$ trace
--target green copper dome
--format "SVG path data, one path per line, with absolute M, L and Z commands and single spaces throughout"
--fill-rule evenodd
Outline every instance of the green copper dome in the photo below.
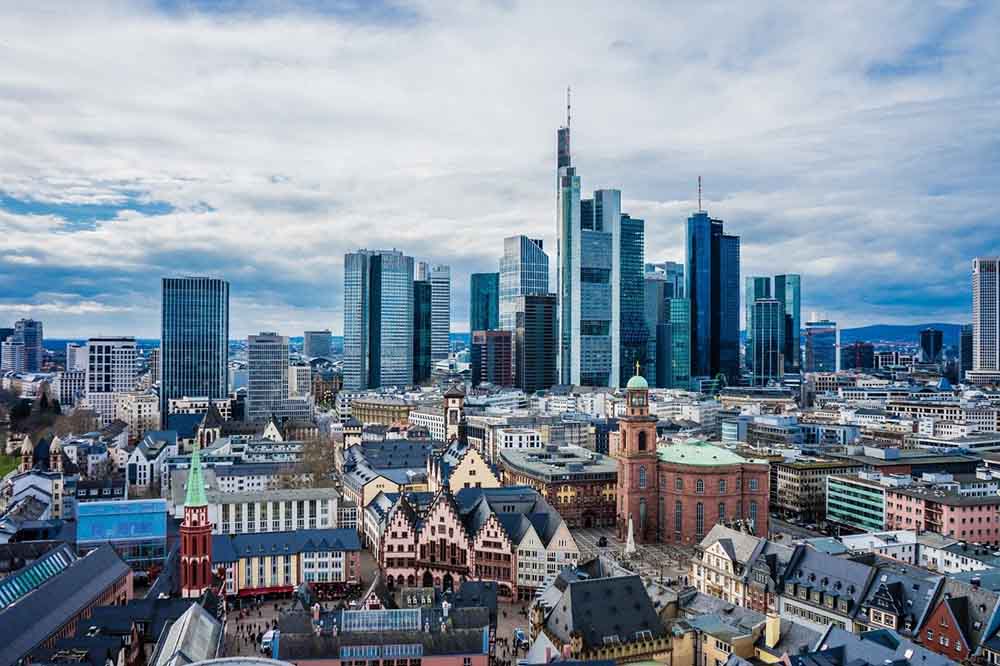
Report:
M 630 379 L 627 384 L 627 389 L 649 389 L 648 383 L 643 377 L 637 374 Z

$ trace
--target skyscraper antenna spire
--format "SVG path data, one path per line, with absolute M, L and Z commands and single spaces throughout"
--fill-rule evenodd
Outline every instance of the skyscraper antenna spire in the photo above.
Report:
M 702 177 L 698 175 L 698 210 L 701 211 L 703 210 L 702 205 Z
M 570 86 L 567 86 L 566 97 L 566 108 L 567 114 L 566 127 L 569 128 L 571 119 L 571 90 Z

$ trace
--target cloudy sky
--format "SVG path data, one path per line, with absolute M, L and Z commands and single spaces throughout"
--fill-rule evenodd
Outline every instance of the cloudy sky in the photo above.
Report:
M 696 205 L 696 178 L 704 176 L 706 209 L 742 238 L 743 274 L 802 273 L 804 315 L 817 310 L 848 324 L 969 320 L 971 257 L 1000 251 L 1000 3 L 959 1 L 622 3 L 569 1 L 396 2 L 392 0 L 83 2 L 0 2 L 0 324 L 26 315 L 44 320 L 48 337 L 106 334 L 159 335 L 159 277 L 180 274 L 216 274 L 232 281 L 232 337 L 264 329 L 295 335 L 315 326 L 342 330 L 342 254 L 358 247 L 400 247 L 417 258 L 453 266 L 453 330 L 466 330 L 469 272 L 495 270 L 504 237 L 518 232 L 541 237 L 554 250 L 555 128 L 564 120 L 565 86 L 573 88 L 573 148 L 585 190 L 620 187 L 626 212 L 646 220 L 646 260 L 683 260 L 683 222 Z

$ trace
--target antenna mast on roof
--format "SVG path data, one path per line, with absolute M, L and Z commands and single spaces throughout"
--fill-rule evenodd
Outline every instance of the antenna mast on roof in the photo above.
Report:
M 566 127 L 569 128 L 571 119 L 571 90 L 570 86 L 567 86 L 566 97 L 566 108 L 567 114 Z
M 698 210 L 701 211 L 703 210 L 702 205 L 702 177 L 698 175 Z

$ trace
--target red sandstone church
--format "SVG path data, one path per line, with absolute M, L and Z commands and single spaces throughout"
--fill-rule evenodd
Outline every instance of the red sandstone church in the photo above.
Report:
M 635 543 L 665 542 L 683 544 L 698 544 L 716 523 L 745 522 L 754 534 L 767 537 L 768 531 L 769 488 L 769 467 L 767 462 L 746 459 L 728 449 L 697 441 L 657 447 L 656 428 L 657 418 L 649 414 L 648 385 L 643 377 L 636 375 L 627 384 L 627 415 L 619 420 L 619 432 L 610 434 L 610 452 L 618 461 L 617 535 L 623 540 L 628 536 L 628 518 L 632 518 Z

